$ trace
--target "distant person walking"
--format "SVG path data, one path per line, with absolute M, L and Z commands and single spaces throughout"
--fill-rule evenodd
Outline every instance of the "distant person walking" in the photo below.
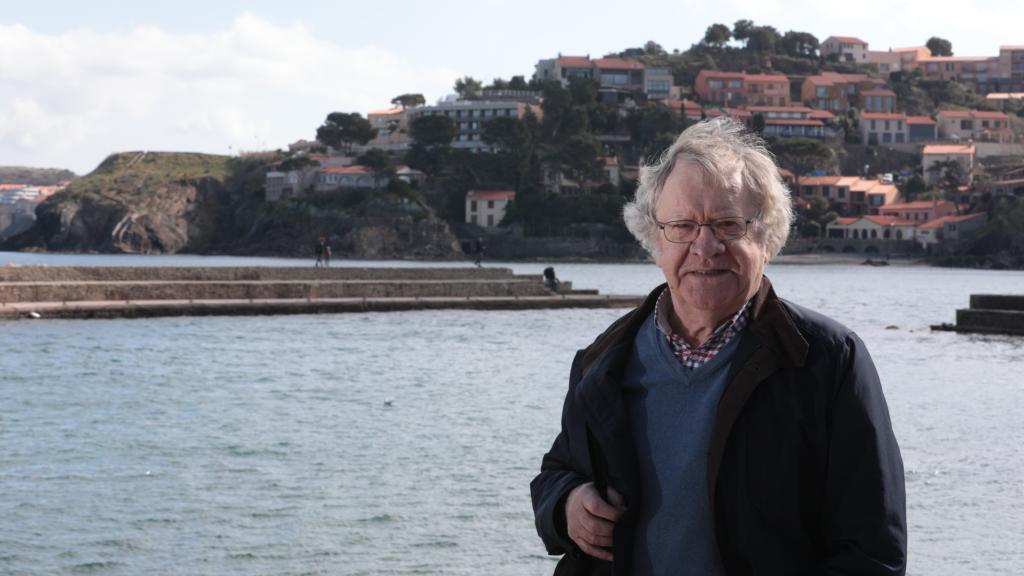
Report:
M 477 237 L 475 244 L 475 259 L 474 264 L 478 267 L 482 267 L 482 260 L 485 247 L 482 237 Z
M 331 246 L 325 242 L 324 247 L 324 263 L 325 267 L 330 267 L 332 252 Z
M 316 254 L 315 268 L 319 268 L 324 266 L 324 259 L 327 246 L 326 245 L 326 238 L 322 235 L 315 246 L 315 256 Z

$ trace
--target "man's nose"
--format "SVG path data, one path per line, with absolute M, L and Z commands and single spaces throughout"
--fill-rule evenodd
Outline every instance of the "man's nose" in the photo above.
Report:
M 698 230 L 698 234 L 691 244 L 690 251 L 705 258 L 713 257 L 724 250 L 724 244 L 715 235 L 711 226 L 707 225 L 701 225 Z

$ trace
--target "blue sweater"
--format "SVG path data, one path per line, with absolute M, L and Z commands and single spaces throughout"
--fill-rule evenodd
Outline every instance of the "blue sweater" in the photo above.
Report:
M 710 576 L 724 574 L 713 534 L 713 524 L 706 477 L 709 439 L 717 405 L 732 369 L 746 356 L 748 347 L 742 334 L 733 339 L 710 361 L 695 369 L 685 368 L 673 354 L 666 336 L 657 328 L 653 312 L 639 330 L 625 373 L 625 393 L 634 444 L 640 466 L 641 494 L 631 575 L 687 574 Z

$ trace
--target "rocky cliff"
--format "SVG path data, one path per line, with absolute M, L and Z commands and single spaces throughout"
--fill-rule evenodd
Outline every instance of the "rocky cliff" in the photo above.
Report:
M 449 227 L 414 197 L 397 197 L 384 193 L 343 193 L 316 195 L 272 203 L 264 203 L 263 182 L 271 157 L 238 158 L 192 153 L 131 153 L 112 154 L 92 173 L 77 180 L 39 206 L 35 226 L 26 232 L 7 241 L 2 249 L 118 253 L 203 253 L 308 256 L 319 234 L 330 237 L 335 258 L 452 258 L 461 254 Z

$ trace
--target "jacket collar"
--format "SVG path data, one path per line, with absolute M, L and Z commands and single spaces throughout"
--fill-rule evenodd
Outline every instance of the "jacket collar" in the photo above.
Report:
M 751 324 L 747 328 L 758 335 L 762 343 L 777 353 L 785 356 L 788 364 L 794 366 L 803 366 L 806 360 L 808 344 L 775 292 L 768 278 L 763 276 L 754 304 Z M 630 346 L 640 327 L 652 312 L 662 291 L 668 288 L 664 283 L 652 291 L 641 305 L 615 322 L 588 347 L 583 358 L 582 369 L 585 376 L 593 369 L 619 376 L 624 367 L 625 355 L 610 353 L 618 350 L 623 346 Z

